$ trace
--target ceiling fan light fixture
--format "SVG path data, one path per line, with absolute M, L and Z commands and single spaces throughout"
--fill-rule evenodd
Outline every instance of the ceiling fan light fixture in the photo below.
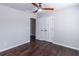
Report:
M 40 11 L 42 11 L 42 9 L 37 10 Z

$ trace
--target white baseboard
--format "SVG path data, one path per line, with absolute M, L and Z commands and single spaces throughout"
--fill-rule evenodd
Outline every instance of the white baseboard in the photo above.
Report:
M 23 43 L 16 45 L 0 50 L 0 52 L 2 52 L 14 48 L 14 47 L 17 47 L 24 44 L 26 44 L 27 42 L 23 42 Z M 28 41 L 29 42 L 29 41 Z
M 27 42 L 22 43 L 14 46 L 13 46 L 0 50 L 0 52 L 2 52 L 10 49 L 24 44 Z M 54 42 L 53 43 L 55 44 L 66 47 L 77 50 L 79 50 L 79 48 L 73 47 L 66 45 Z
M 62 44 L 54 42 L 53 43 L 55 44 L 66 47 L 76 50 L 78 50 L 79 52 L 79 48 L 74 47 Z

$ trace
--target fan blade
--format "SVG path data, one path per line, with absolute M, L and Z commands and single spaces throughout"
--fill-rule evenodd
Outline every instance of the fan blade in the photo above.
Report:
M 35 11 L 32 12 L 35 13 L 39 10 L 35 10 Z
M 41 3 L 39 3 L 39 7 L 41 8 Z
M 41 8 L 44 10 L 54 10 L 54 8 Z
M 32 5 L 38 8 L 38 5 L 36 3 L 32 3 Z

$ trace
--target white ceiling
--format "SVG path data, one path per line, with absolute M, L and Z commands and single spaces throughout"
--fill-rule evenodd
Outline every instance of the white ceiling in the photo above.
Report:
M 2 3 L 0 4 L 4 5 L 14 8 L 24 11 L 28 10 L 31 11 L 35 9 L 38 9 L 30 3 Z M 72 5 L 74 5 L 74 3 L 42 3 L 42 7 L 51 7 L 55 9 L 55 10 L 64 8 L 68 7 Z
M 34 5 L 33 7 L 30 3 L 1 3 L 1 5 L 3 5 L 17 9 L 22 11 L 26 11 L 27 10 L 32 11 L 34 9 Z
M 0 3 L 2 5 L 3 5 L 13 8 L 23 11 L 26 11 L 27 10 L 31 12 L 37 9 L 37 8 L 30 3 Z M 73 3 L 42 3 L 42 7 L 50 7 L 56 9 L 54 10 L 58 10 L 69 7 L 70 6 L 78 4 L 76 3 L 77 4 Z M 41 11 L 43 12 L 38 12 L 39 17 L 45 15 L 45 14 L 49 14 L 49 12 L 47 12 Z
M 46 7 L 52 7 L 56 10 L 57 9 L 59 9 L 68 7 L 75 4 L 71 3 L 46 3 L 48 4 L 44 3 L 43 2 L 43 6 Z

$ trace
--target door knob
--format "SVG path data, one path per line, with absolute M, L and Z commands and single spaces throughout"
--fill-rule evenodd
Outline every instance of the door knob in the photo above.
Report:
M 48 30 L 43 30 L 46 31 Z
M 42 29 L 41 31 L 43 31 Z

